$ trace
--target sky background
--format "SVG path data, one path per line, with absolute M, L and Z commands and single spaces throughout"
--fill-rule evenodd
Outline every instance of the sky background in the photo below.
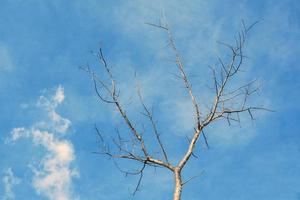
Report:
M 128 1 L 80 0 L 66 1 L 60 0 L 42 1 L 0 0 L 0 159 L 0 200 L 82 200 L 171 199 L 173 189 L 172 174 L 162 169 L 147 169 L 139 192 L 132 196 L 138 177 L 130 176 L 126 177 L 117 169 L 112 161 L 103 156 L 91 153 L 98 150 L 97 138 L 94 129 L 94 123 L 107 135 L 112 134 L 116 125 L 126 134 L 120 118 L 113 108 L 99 102 L 94 93 L 91 78 L 78 67 L 89 65 L 102 75 L 97 59 L 91 52 L 102 48 L 109 64 L 113 69 L 121 95 L 121 99 L 127 109 L 129 115 L 139 127 L 143 118 L 139 113 L 141 108 L 136 99 L 134 72 L 137 72 L 146 103 L 154 106 L 154 114 L 171 159 L 174 163 L 187 147 L 186 135 L 193 133 L 193 121 L 192 108 L 180 82 L 171 74 L 178 73 L 173 56 L 167 46 L 165 33 L 148 26 L 144 22 L 156 23 L 164 12 L 173 33 L 175 41 L 181 54 L 198 99 L 203 107 L 211 97 L 206 85 L 211 83 L 208 66 L 217 63 L 217 55 L 226 57 L 227 53 L 218 41 L 232 42 L 241 25 L 242 18 L 247 24 L 259 21 L 250 34 L 244 51 L 249 58 L 245 61 L 244 70 L 236 84 L 257 78 L 263 87 L 251 102 L 257 105 L 263 105 L 277 112 L 256 113 L 254 123 L 243 116 L 242 127 L 235 125 L 230 127 L 221 123 L 209 128 L 206 132 L 211 149 L 206 149 L 202 137 L 195 153 L 200 159 L 192 159 L 184 173 L 184 179 L 203 171 L 202 175 L 185 186 L 182 199 L 187 200 L 202 199 L 251 200 L 255 199 L 274 200 L 300 200 L 300 194 L 300 105 L 300 66 L 300 3 L 296 0 L 228 0 L 220 1 L 212 0 L 175 1 L 144 0 Z M 120 167 L 133 169 L 139 166 L 121 161 Z M 154 144 L 147 140 L 150 146 Z

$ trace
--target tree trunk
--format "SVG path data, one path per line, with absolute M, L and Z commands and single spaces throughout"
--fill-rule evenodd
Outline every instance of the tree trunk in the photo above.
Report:
M 175 178 L 175 187 L 174 196 L 173 200 L 180 200 L 181 198 L 182 186 L 182 182 L 180 170 L 176 169 L 174 172 Z

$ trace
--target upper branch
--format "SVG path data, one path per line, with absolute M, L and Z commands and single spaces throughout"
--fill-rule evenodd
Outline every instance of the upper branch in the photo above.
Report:
M 196 121 L 196 129 L 200 129 L 201 124 L 200 117 L 200 111 L 199 106 L 193 92 L 191 85 L 184 69 L 184 66 L 182 60 L 178 51 L 175 45 L 172 34 L 169 28 L 167 29 L 169 40 L 169 42 L 175 54 L 176 58 L 176 63 L 181 75 L 181 77 L 188 92 L 190 97 L 195 111 Z
M 201 115 L 199 105 L 194 94 L 193 93 L 192 87 L 190 83 L 184 68 L 184 64 L 183 63 L 180 55 L 176 47 L 171 30 L 170 29 L 167 24 L 164 25 L 160 24 L 158 25 L 150 23 L 145 23 L 147 24 L 154 27 L 159 28 L 167 32 L 168 36 L 168 42 L 175 55 L 176 59 L 176 64 L 180 72 L 181 78 L 183 82 L 185 87 L 187 90 L 190 97 L 195 111 L 196 125 L 195 129 L 200 129 L 201 124 L 201 120 L 200 119 Z
M 103 53 L 101 48 L 97 54 L 97 55 L 101 64 L 104 68 L 106 74 L 110 81 L 110 85 L 98 77 L 96 73 L 90 69 L 89 65 L 84 70 L 90 74 L 92 78 L 94 84 L 94 88 L 96 93 L 100 100 L 106 103 L 110 104 L 114 104 L 124 121 L 131 133 L 133 139 L 131 140 L 132 146 L 131 150 L 124 147 L 124 143 L 128 144 L 122 140 L 118 132 L 118 138 L 112 140 L 114 144 L 118 149 L 120 153 L 114 153 L 108 147 L 103 148 L 101 153 L 107 155 L 112 158 L 120 158 L 133 160 L 149 165 L 154 165 L 169 168 L 167 169 L 173 170 L 173 165 L 169 164 L 167 154 L 163 146 L 161 141 L 155 124 L 151 113 L 142 101 L 144 107 L 152 124 L 155 134 L 157 140 L 163 152 L 164 157 L 165 161 L 158 159 L 152 157 L 149 152 L 145 144 L 144 138 L 140 132 L 136 128 L 126 113 L 120 102 L 116 87 L 116 83 L 111 70 L 108 66 Z M 134 148 L 136 141 L 139 146 L 139 150 L 142 152 L 142 156 L 135 152 Z M 103 138 L 98 129 L 96 130 L 103 143 Z M 139 94 L 140 98 L 142 98 L 140 92 Z
M 245 57 L 243 52 L 243 48 L 249 31 L 257 22 L 248 27 L 242 21 L 243 29 L 238 33 L 238 37 L 235 38 L 235 44 L 233 45 L 228 44 L 220 42 L 223 45 L 228 48 L 231 52 L 231 58 L 227 65 L 221 58 L 218 58 L 220 65 L 220 72 L 221 76 L 218 81 L 215 69 L 212 69 L 213 73 L 213 77 L 215 90 L 215 95 L 212 107 L 211 106 L 210 112 L 205 118 L 202 123 L 204 127 L 206 126 L 216 119 L 217 119 L 226 114 L 236 113 L 237 115 L 242 112 L 250 112 L 255 108 L 250 106 L 246 107 L 246 102 L 249 96 L 258 90 L 258 88 L 256 88 L 249 93 L 249 88 L 257 81 L 252 81 L 231 91 L 225 92 L 231 80 L 237 75 L 241 68 Z M 231 106 L 225 106 L 230 103 L 237 105 L 242 104 L 239 108 L 232 108 L 232 104 Z M 256 106 L 255 109 L 259 109 Z M 240 101 L 241 103 L 235 102 Z M 244 98 L 240 97 L 244 96 Z
M 160 138 L 160 134 L 158 132 L 156 125 L 154 121 L 152 112 L 149 110 L 144 102 L 139 85 L 137 87 L 137 91 L 140 101 L 145 112 L 146 113 L 143 113 L 149 120 L 151 124 L 156 140 L 158 143 L 161 150 L 163 154 L 163 156 L 166 162 L 169 163 L 167 154 L 164 146 Z

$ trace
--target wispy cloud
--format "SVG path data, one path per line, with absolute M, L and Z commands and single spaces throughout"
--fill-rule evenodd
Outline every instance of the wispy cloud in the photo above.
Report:
M 37 105 L 45 109 L 48 116 L 48 120 L 41 121 L 34 124 L 28 128 L 23 127 L 15 128 L 11 131 L 11 141 L 14 142 L 21 138 L 29 138 L 33 140 L 34 145 L 42 147 L 47 151 L 41 161 L 41 167 L 37 168 L 33 167 L 34 176 L 33 179 L 33 185 L 37 192 L 37 193 L 46 197 L 50 200 L 70 200 L 76 199 L 73 194 L 72 189 L 72 179 L 78 175 L 78 171 L 72 167 L 72 164 L 75 159 L 75 155 L 73 146 L 71 142 L 60 136 L 66 133 L 71 123 L 68 119 L 64 118 L 56 112 L 57 106 L 62 103 L 65 97 L 63 88 L 59 86 L 56 91 L 54 96 L 48 98 L 42 95 L 39 99 Z
M 7 48 L 4 44 L 0 42 L 0 71 L 3 71 L 10 70 L 13 66 L 12 60 L 9 52 Z
M 22 181 L 17 177 L 15 176 L 11 168 L 7 168 L 9 169 L 4 170 L 4 175 L 2 179 L 2 180 L 4 187 L 4 194 L 2 199 L 5 200 L 13 200 L 15 199 L 15 195 L 13 191 L 13 187 L 19 184 Z

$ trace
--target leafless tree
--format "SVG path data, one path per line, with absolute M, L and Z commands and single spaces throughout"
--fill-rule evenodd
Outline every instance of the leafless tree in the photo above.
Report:
M 168 44 L 175 56 L 175 62 L 179 72 L 179 76 L 189 97 L 194 110 L 194 115 L 195 121 L 192 138 L 190 139 L 183 156 L 175 163 L 170 162 L 167 150 L 161 138 L 151 109 L 145 104 L 140 87 L 137 87 L 137 95 L 142 106 L 143 110 L 143 114 L 149 121 L 151 125 L 153 133 L 153 142 L 156 142 L 161 155 L 152 155 L 150 150 L 145 141 L 143 133 L 135 125 L 135 124 L 126 113 L 125 106 L 121 104 L 120 100 L 118 87 L 112 71 L 105 57 L 101 48 L 97 53 L 98 58 L 105 71 L 105 74 L 98 74 L 88 66 L 83 69 L 91 75 L 96 94 L 103 103 L 114 106 L 124 121 L 130 133 L 129 135 L 123 134 L 116 128 L 116 137 L 111 137 L 111 142 L 107 141 L 99 129 L 95 127 L 97 133 L 101 142 L 101 150 L 96 152 L 104 154 L 113 159 L 126 159 L 141 163 L 141 168 L 136 171 L 128 171 L 120 170 L 126 174 L 139 175 L 139 179 L 136 187 L 134 193 L 139 189 L 143 177 L 143 173 L 146 167 L 160 167 L 169 170 L 173 173 L 175 184 L 173 198 L 175 200 L 180 200 L 184 184 L 196 177 L 192 177 L 187 180 L 183 180 L 182 175 L 183 170 L 193 154 L 200 136 L 207 127 L 218 120 L 226 120 L 229 124 L 233 122 L 240 123 L 240 114 L 245 113 L 249 114 L 250 119 L 254 119 L 253 112 L 259 110 L 268 110 L 262 107 L 249 105 L 248 98 L 259 90 L 255 80 L 242 85 L 237 85 L 234 90 L 233 87 L 228 87 L 232 80 L 237 78 L 242 67 L 245 56 L 243 50 L 248 34 L 251 29 L 256 23 L 248 26 L 242 21 L 242 27 L 235 38 L 234 44 L 220 43 L 230 50 L 230 59 L 226 59 L 218 58 L 218 65 L 214 67 L 210 67 L 213 83 L 214 100 L 212 101 L 208 112 L 201 108 L 195 95 L 180 54 L 176 47 L 171 31 L 167 23 L 152 24 L 147 22 L 147 24 L 160 30 L 166 33 L 168 40 Z M 208 145 L 205 135 L 203 135 L 206 143 Z M 113 149 L 109 143 L 113 143 Z

